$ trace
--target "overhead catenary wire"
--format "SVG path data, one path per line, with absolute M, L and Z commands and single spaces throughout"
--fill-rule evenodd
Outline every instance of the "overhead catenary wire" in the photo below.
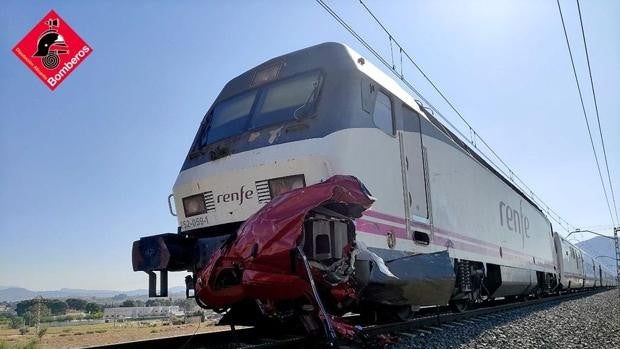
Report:
M 594 103 L 597 122 L 602 148 L 604 161 L 606 169 L 608 179 L 609 187 L 611 195 L 616 219 L 616 223 L 620 224 L 620 220 L 618 216 L 618 212 L 611 177 L 608 163 L 608 159 L 601 125 L 599 111 L 595 89 L 593 80 L 592 73 L 587 44 L 581 11 L 579 0 L 576 0 L 583 42 L 587 64 L 592 95 Z
M 612 225 L 606 225 L 602 224 L 604 225 L 598 225 L 584 226 L 580 226 L 580 229 L 591 230 L 611 230 L 613 231 L 614 226 Z
M 590 142 L 595 160 L 597 169 L 603 190 L 605 199 L 609 212 L 612 223 L 615 225 L 614 217 L 611 210 L 611 206 L 609 200 L 598 157 L 594 143 L 591 130 L 587 116 L 587 114 L 579 81 L 569 40 L 563 15 L 559 0 L 556 0 L 559 12 L 565 39 L 571 63 L 573 73 L 578 92 L 584 118 Z
M 531 196 L 549 212 L 552 212 L 556 216 L 554 220 L 564 227 L 560 221 L 565 223 L 571 229 L 571 225 L 558 214 L 554 211 L 518 176 L 514 172 L 507 164 L 494 150 L 475 130 L 462 114 L 446 96 L 443 92 L 430 78 L 403 48 L 378 18 L 362 0 L 358 1 L 374 20 L 388 36 L 391 44 L 392 40 L 397 45 L 405 56 L 421 74 L 425 79 L 458 116 L 463 121 L 470 131 L 471 137 L 466 137 L 460 132 L 461 136 L 470 141 L 471 144 L 478 149 L 475 142 L 476 138 L 482 142 L 483 144 L 502 165 L 508 170 L 508 174 L 502 171 L 502 173 L 514 182 L 516 178 Z M 448 121 L 430 102 L 424 100 L 429 106 L 441 116 L 444 121 Z M 496 167 L 495 163 L 486 156 L 486 154 L 482 153 L 483 156 Z M 402 74 L 402 61 L 401 64 L 401 80 L 405 80 Z M 417 91 L 413 91 L 421 98 L 423 98 Z M 453 124 L 449 123 L 451 127 L 455 128 Z M 395 72 L 396 69 L 391 70 Z M 574 225 L 572 228 L 574 231 Z
M 390 42 L 390 48 L 392 44 L 397 46 L 401 61 L 400 71 L 384 57 L 358 33 L 323 0 L 315 0 L 324 9 L 386 67 L 394 74 L 412 91 L 436 114 L 456 133 L 464 140 L 469 142 L 474 148 L 478 150 L 477 154 L 489 162 L 494 168 L 508 179 L 534 202 L 536 202 L 547 214 L 552 219 L 567 231 L 575 230 L 575 226 L 569 223 L 556 212 L 552 209 L 519 177 L 515 173 L 506 163 L 473 128 L 454 105 L 414 60 L 392 34 L 387 29 L 362 0 L 358 1 L 387 35 Z M 469 130 L 471 136 L 468 137 L 447 118 L 414 87 L 404 76 L 402 62 L 403 56 L 415 67 L 433 88 L 459 117 L 465 124 Z M 503 169 L 495 163 L 491 158 L 476 145 L 476 137 L 504 167 Z M 394 62 L 393 58 L 389 61 Z

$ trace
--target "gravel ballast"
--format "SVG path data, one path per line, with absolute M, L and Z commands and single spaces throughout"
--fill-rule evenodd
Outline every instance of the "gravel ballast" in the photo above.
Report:
M 540 304 L 473 319 L 461 321 L 433 329 L 413 330 L 401 334 L 399 343 L 392 348 L 499 348 L 503 349 L 546 348 L 594 348 L 598 349 L 611 348 L 620 348 L 620 301 L 617 288 L 615 289 L 567 301 Z

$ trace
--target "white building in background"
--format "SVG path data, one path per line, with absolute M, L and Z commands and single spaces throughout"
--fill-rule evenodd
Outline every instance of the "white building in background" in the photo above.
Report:
M 0 304 L 0 313 L 5 313 L 12 312 L 12 309 L 6 304 Z
M 103 320 L 122 319 L 145 318 L 157 318 L 173 316 L 180 316 L 184 315 L 184 312 L 180 310 L 179 306 L 156 306 L 152 307 L 126 307 L 104 308 Z

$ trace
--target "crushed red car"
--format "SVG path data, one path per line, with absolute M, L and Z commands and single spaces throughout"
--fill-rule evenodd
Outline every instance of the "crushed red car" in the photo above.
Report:
M 248 299 L 254 299 L 273 305 L 272 309 L 276 311 L 278 302 L 298 300 L 307 302 L 308 308 L 316 309 L 315 300 L 301 254 L 306 254 L 311 257 L 309 262 L 312 275 L 319 289 L 328 291 L 338 304 L 356 299 L 357 293 L 350 281 L 352 270 L 351 259 L 355 246 L 355 228 L 352 220 L 361 216 L 363 211 L 369 208 L 374 200 L 359 180 L 350 176 L 335 176 L 321 183 L 281 194 L 244 222 L 235 236 L 214 253 L 205 267 L 197 276 L 195 288 L 197 298 L 206 305 L 213 308 L 225 308 Z

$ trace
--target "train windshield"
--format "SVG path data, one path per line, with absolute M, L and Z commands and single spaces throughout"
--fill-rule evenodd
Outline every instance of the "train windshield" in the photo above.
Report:
M 238 134 L 301 117 L 308 113 L 313 109 L 319 93 L 321 82 L 321 76 L 319 72 L 312 72 L 264 85 L 259 88 L 245 92 L 220 102 L 214 107 L 202 135 L 199 146 L 201 147 Z

